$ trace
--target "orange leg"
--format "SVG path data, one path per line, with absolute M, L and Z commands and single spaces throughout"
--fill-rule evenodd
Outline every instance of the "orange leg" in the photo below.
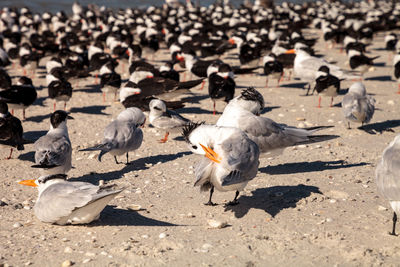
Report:
M 205 82 L 204 80 L 202 83 L 202 85 L 200 89 L 201 90 L 205 89 L 204 88 Z
M 96 86 L 98 83 L 98 74 L 96 74 L 95 77 L 95 81 L 94 82 Z
M 11 159 L 13 150 L 13 148 L 11 148 L 9 156 L 6 158 L 7 160 Z
M 105 92 L 103 92 L 102 95 L 103 99 L 103 103 L 107 102 L 106 101 L 105 96 Z
M 333 97 L 331 97 L 330 107 L 333 107 Z
M 158 141 L 161 143 L 164 143 L 168 140 L 169 132 L 166 132 L 164 138 Z
M 11 115 L 15 116 L 14 115 L 14 110 L 12 108 L 11 113 Z
M 56 109 L 56 101 L 54 101 L 53 108 L 54 113 Z
M 398 89 L 397 94 L 400 94 L 400 82 L 398 85 Z
M 268 76 L 266 79 L 266 84 L 265 88 L 268 88 Z
M 66 107 L 67 103 L 65 101 L 64 103 L 64 111 L 66 111 Z
M 319 100 L 317 108 L 321 108 L 321 96 L 319 96 Z

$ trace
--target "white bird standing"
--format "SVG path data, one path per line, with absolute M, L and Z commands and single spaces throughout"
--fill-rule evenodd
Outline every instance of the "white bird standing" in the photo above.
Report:
M 159 129 L 165 130 L 166 132 L 164 138 L 159 141 L 164 144 L 168 139 L 169 133 L 172 131 L 181 130 L 183 126 L 184 126 L 190 122 L 189 120 L 183 117 L 177 113 L 173 111 L 167 110 L 166 105 L 162 100 L 158 99 L 154 99 L 150 101 L 149 106 L 150 110 L 149 117 L 150 124 Z
M 248 182 L 254 178 L 257 174 L 259 163 L 259 149 L 256 143 L 249 139 L 247 135 L 242 131 L 236 128 L 228 127 L 222 127 L 214 125 L 205 125 L 201 123 L 191 123 L 183 128 L 183 135 L 190 149 L 193 153 L 205 156 L 198 164 L 195 170 L 196 179 L 195 186 L 200 186 L 200 190 L 203 191 L 210 189 L 210 195 L 209 200 L 205 205 L 215 205 L 212 201 L 212 196 L 215 188 L 219 191 L 236 191 L 234 200 L 228 203 L 228 205 L 234 205 L 238 204 L 237 198 L 240 192 L 244 189 Z
M 393 225 L 392 232 L 389 233 L 392 235 L 396 235 L 395 229 L 397 220 L 397 215 L 400 211 L 400 135 L 397 135 L 395 138 L 384 151 L 383 155 L 381 160 L 377 166 L 375 174 L 376 174 L 376 182 L 378 191 L 388 200 L 394 212 L 393 217 Z
M 31 167 L 44 169 L 44 174 L 65 174 L 72 168 L 71 161 L 72 151 L 71 142 L 69 138 L 67 124 L 67 118 L 74 119 L 64 111 L 58 110 L 51 115 L 50 121 L 51 123 L 50 128 L 46 135 L 42 136 L 34 143 L 35 155 L 35 162 L 36 164 Z
M 297 145 L 324 141 L 332 139 L 336 137 L 331 135 L 312 135 L 317 131 L 321 129 L 331 127 L 329 126 L 319 126 L 307 129 L 303 129 L 289 126 L 283 124 L 279 124 L 269 118 L 258 116 L 264 107 L 264 100 L 262 95 L 252 87 L 242 91 L 241 94 L 228 103 L 223 113 L 216 124 L 217 126 L 234 127 L 239 129 L 245 132 L 249 138 L 257 144 L 263 157 L 265 154 L 269 157 L 281 154 L 286 147 Z
M 38 196 L 34 208 L 34 212 L 37 218 L 43 222 L 61 225 L 72 224 L 87 224 L 99 218 L 101 212 L 104 208 L 114 197 L 120 193 L 123 189 L 113 190 L 109 187 L 104 187 L 96 186 L 92 184 L 84 182 L 67 182 L 65 174 L 56 174 L 52 175 L 42 176 L 35 180 L 25 180 L 18 182 L 21 184 L 36 187 L 38 188 Z
M 78 151 L 92 151 L 99 150 L 101 151 L 97 159 L 101 161 L 102 156 L 107 153 L 109 153 L 114 156 L 116 164 L 119 164 L 117 157 L 126 153 L 127 164 L 129 164 L 129 151 L 133 151 L 137 149 L 141 146 L 143 139 L 143 133 L 140 127 L 144 125 L 146 118 L 142 111 L 134 106 L 121 112 L 114 121 L 107 125 L 104 131 L 104 138 L 102 143 L 93 147 L 80 150 Z
M 342 101 L 342 110 L 345 118 L 348 122 L 348 129 L 350 129 L 350 122 L 356 122 L 364 124 L 369 122 L 372 118 L 374 113 L 375 107 L 375 99 L 372 97 L 366 94 L 366 90 L 364 85 L 360 82 L 355 82 L 357 83 L 352 84 L 348 92 L 344 97 Z

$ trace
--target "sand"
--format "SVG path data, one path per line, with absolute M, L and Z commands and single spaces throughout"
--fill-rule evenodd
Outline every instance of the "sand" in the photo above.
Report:
M 400 238 L 390 235 L 392 213 L 388 202 L 377 193 L 374 172 L 383 150 L 399 131 L 400 97 L 397 93 L 397 82 L 392 80 L 393 68 L 387 52 L 382 50 L 384 32 L 374 38 L 374 43 L 369 49 L 370 55 L 380 55 L 375 71 L 365 74 L 366 91 L 375 97 L 377 110 L 368 128 L 369 132 L 357 129 L 358 124 L 347 130 L 340 106 L 343 94 L 334 99 L 335 107 L 329 108 L 330 98 L 323 98 L 322 108 L 317 108 L 317 95 L 305 97 L 304 82 L 297 80 L 285 80 L 279 88 L 275 87 L 275 81 L 270 81 L 270 88 L 265 88 L 265 76 L 240 76 L 235 79 L 238 86 L 236 94 L 248 86 L 255 86 L 263 95 L 267 103 L 264 116 L 288 125 L 299 126 L 333 125 L 334 128 L 323 130 L 320 134 L 337 134 L 340 138 L 326 142 L 289 148 L 280 156 L 273 159 L 261 159 L 259 173 L 240 195 L 239 205 L 227 208 L 223 205 L 234 198 L 234 192 L 215 192 L 213 200 L 220 205 L 212 207 L 203 205 L 208 199 L 208 193 L 201 193 L 194 185 L 194 167 L 201 157 L 190 153 L 185 142 L 175 133 L 166 144 L 157 143 L 164 133 L 146 125 L 142 147 L 130 155 L 131 165 L 116 164 L 110 155 L 104 156 L 101 163 L 97 161 L 97 153 L 77 151 L 101 141 L 104 127 L 123 110 L 123 105 L 113 102 L 113 95 L 107 95 L 107 102 L 103 104 L 100 89 L 93 87 L 94 77 L 73 84 L 75 90 L 67 107 L 75 119 L 68 122 L 69 133 L 73 148 L 72 162 L 74 167 L 69 173 L 70 179 L 98 184 L 100 180 L 128 188 L 105 208 L 99 221 L 86 226 L 58 226 L 42 223 L 35 217 L 32 209 L 37 196 L 36 189 L 17 184 L 18 180 L 39 177 L 39 170 L 31 168 L 34 153 L 32 145 L 26 145 L 24 151 L 15 152 L 11 160 L 4 160 L 10 149 L 2 147 L 0 151 L 0 198 L 3 204 L 0 208 L 0 266 L 70 266 L 187 266 L 345 266 L 398 265 L 400 258 Z M 53 109 L 53 102 L 48 100 L 43 67 L 33 82 L 38 88 L 38 99 L 33 106 L 27 109 L 27 119 L 23 123 L 26 138 L 35 139 L 46 133 L 49 127 L 49 115 Z M 212 103 L 207 95 L 207 87 L 201 91 L 198 87 L 192 90 L 192 102 L 178 112 L 195 121 L 217 122 L 218 116 L 212 116 Z M 346 55 L 339 52 L 338 48 L 328 49 L 320 42 L 315 49 L 329 61 L 333 61 L 345 68 Z M 226 227 L 214 229 L 210 227 L 209 220 L 227 223 Z M 166 50 L 160 50 L 155 58 L 159 60 L 169 57 Z M 9 71 L 15 77 L 23 73 L 19 67 Z M 139 205 L 143 208 L 138 211 L 128 210 L 131 205 Z M 343 92 L 353 81 L 343 81 L 342 86 Z M 222 113 L 224 104 L 220 102 L 216 107 Z M 227 60 L 237 66 L 238 60 Z M 391 127 L 395 132 L 381 131 Z M 14 114 L 21 119 L 21 110 Z M 116 70 L 121 73 L 122 65 Z

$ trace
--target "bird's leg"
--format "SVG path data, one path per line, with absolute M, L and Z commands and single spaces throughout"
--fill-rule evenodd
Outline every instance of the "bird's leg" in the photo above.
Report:
M 26 118 L 25 113 L 25 109 L 23 109 L 23 120 L 27 119 Z
M 126 165 L 129 165 L 129 156 L 127 151 L 126 156 Z
M 114 102 L 118 101 L 117 100 L 117 92 L 115 92 L 114 95 Z
M 348 126 L 347 129 L 351 129 L 349 120 L 348 122 Z
M 319 97 L 318 104 L 317 108 L 321 108 L 321 101 L 322 99 L 320 95 Z
M 169 132 L 166 132 L 164 138 L 160 140 L 159 141 L 159 142 L 164 143 L 168 140 Z
M 54 101 L 53 108 L 54 113 L 56 109 L 56 101 Z
M 23 75 L 26 76 L 27 74 L 27 72 L 25 68 L 23 70 Z
M 292 70 L 289 70 L 288 81 L 290 81 L 291 80 Z
M 311 88 L 311 84 L 309 83 L 308 83 L 306 96 L 310 95 L 309 94 L 309 92 Z
M 397 216 L 396 212 L 394 212 L 393 217 L 393 225 L 392 232 L 388 234 L 392 235 L 397 236 L 395 232 L 395 229 L 397 220 Z
M 14 115 L 14 109 L 11 109 L 11 115 L 15 116 Z
M 279 87 L 281 82 L 284 80 L 284 72 L 282 72 L 277 82 L 277 87 Z
M 213 101 L 213 115 L 216 115 L 216 101 Z
M 333 107 L 333 97 L 331 97 L 330 107 Z
M 105 97 L 105 92 L 103 92 L 102 95 L 103 99 L 103 103 L 105 103 L 106 102 Z
M 64 103 L 64 111 L 66 111 L 66 107 L 67 103 L 65 101 Z
M 6 158 L 7 160 L 11 159 L 13 150 L 13 148 L 11 148 L 9 156 Z
M 95 74 L 95 81 L 94 82 L 96 86 L 98 83 L 98 74 Z
M 119 163 L 116 156 L 114 156 L 115 163 L 118 164 L 119 164 Z
M 265 88 L 268 88 L 268 75 L 266 79 L 266 84 Z M 279 81 L 278 82 L 279 84 Z
M 397 94 L 400 94 L 400 82 L 398 85 L 398 89 Z
M 203 90 L 204 89 L 205 81 L 202 81 L 202 85 L 200 89 L 201 90 Z
M 206 204 L 205 202 L 204 205 L 211 206 L 215 206 L 216 204 L 212 202 L 212 197 L 214 190 L 214 186 L 212 186 L 210 190 L 209 200 Z
M 236 191 L 234 200 L 230 202 L 229 202 L 225 205 L 230 206 L 234 206 L 240 203 L 238 202 L 237 198 L 239 195 L 239 191 Z

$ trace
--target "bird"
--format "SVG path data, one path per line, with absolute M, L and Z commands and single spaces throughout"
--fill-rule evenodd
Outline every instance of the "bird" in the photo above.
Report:
M 73 119 L 73 117 L 69 116 L 65 111 L 57 110 L 50 116 L 50 128 L 48 132 L 34 143 L 35 155 L 35 164 L 31 167 L 43 169 L 43 174 L 66 174 L 72 167 L 71 163 L 72 149 L 71 142 L 69 138 L 67 124 L 67 119 Z
M 270 77 L 272 78 L 276 78 L 277 80 L 277 86 L 279 87 L 280 80 L 283 78 L 284 71 L 283 68 L 283 64 L 279 62 L 274 54 L 269 54 L 271 55 L 264 56 L 263 59 L 264 69 L 264 73 L 267 77 L 266 82 L 266 87 L 268 87 L 268 81 Z
M 105 97 L 106 93 L 114 93 L 114 101 L 116 101 L 116 97 L 118 89 L 121 87 L 121 75 L 115 72 L 113 64 L 109 62 L 107 63 L 101 67 L 100 72 L 100 84 L 101 90 L 103 93 L 103 104 L 105 101 Z
M 223 99 L 227 104 L 232 98 L 233 100 L 236 84 L 234 80 L 234 74 L 231 67 L 228 64 L 222 63 L 218 65 L 218 70 L 208 75 L 208 92 L 210 97 L 213 102 L 213 115 L 217 114 L 216 113 L 216 100 Z M 212 64 L 211 66 L 215 63 Z
M 256 177 L 259 164 L 259 156 L 260 152 L 257 144 L 250 139 L 244 132 L 237 128 L 212 125 L 207 125 L 203 123 L 190 123 L 183 128 L 182 134 L 189 148 L 193 153 L 204 156 L 204 157 L 197 165 L 195 169 L 196 181 L 193 185 L 200 186 L 200 191 L 206 191 L 210 189 L 209 201 L 204 205 L 215 205 L 212 201 L 212 196 L 215 188 L 219 191 L 237 191 L 233 200 L 226 205 L 236 205 L 239 203 L 237 199 L 240 191 L 244 189 L 249 181 Z
M 56 102 L 63 101 L 64 103 L 64 110 L 66 110 L 66 104 L 70 99 L 72 96 L 72 92 L 73 90 L 71 84 L 63 77 L 62 73 L 60 73 L 61 70 L 57 68 L 53 68 L 51 72 L 45 76 L 48 83 L 48 94 L 50 99 L 54 99 L 53 110 L 54 111 L 56 111 Z
M 400 135 L 399 133 L 383 152 L 382 158 L 378 164 L 375 172 L 377 188 L 381 195 L 383 195 L 389 202 L 393 210 L 393 224 L 392 231 L 388 233 L 391 235 L 396 235 L 396 229 L 397 215 L 400 211 L 400 147 Z
M 104 138 L 101 143 L 93 147 L 79 150 L 80 151 L 92 151 L 101 150 L 98 159 L 100 162 L 104 154 L 109 153 L 114 156 L 115 164 L 119 164 L 117 157 L 126 153 L 126 164 L 129 164 L 129 152 L 136 150 L 141 146 L 143 138 L 143 131 L 139 128 L 144 125 L 146 118 L 142 111 L 138 108 L 134 107 L 130 107 L 122 111 L 115 120 L 108 124 L 104 131 Z
M 313 90 L 312 95 L 316 90 L 318 94 L 322 94 L 331 97 L 331 101 L 330 106 L 331 108 L 333 103 L 333 98 L 337 96 L 340 90 L 340 81 L 342 81 L 335 76 L 331 74 L 330 73 L 329 67 L 328 67 L 324 65 L 319 68 L 317 73 L 316 74 L 315 86 Z M 322 107 L 321 106 L 321 96 L 319 96 L 318 108 Z M 307 92 L 306 96 L 307 94 L 308 96 L 308 90 Z
M 10 155 L 5 159 L 11 159 L 14 146 L 18 150 L 24 150 L 23 128 L 20 120 L 12 115 L 8 111 L 8 107 L 6 103 L 0 100 L 0 143 L 6 145 L 11 146 Z
M 173 111 L 168 110 L 166 106 L 165 102 L 159 99 L 154 99 L 150 101 L 149 106 L 150 111 L 149 116 L 149 120 L 150 124 L 159 129 L 165 130 L 166 131 L 165 135 L 163 139 L 159 140 L 159 142 L 164 143 L 168 140 L 169 133 L 172 131 L 181 130 L 183 126 L 184 126 L 190 122 L 189 120 L 183 117 L 177 113 Z
M 350 86 L 348 93 L 344 97 L 342 101 L 342 111 L 344 116 L 348 123 L 348 129 L 350 129 L 350 122 L 357 122 L 362 124 L 367 123 L 372 119 L 374 113 L 375 107 L 375 102 L 376 102 L 374 98 L 366 94 L 366 90 L 364 85 L 360 82 L 356 82 Z
M 37 93 L 35 88 L 32 83 L 32 81 L 29 77 L 21 76 L 16 85 L 12 85 L 9 89 L 0 91 L 0 100 L 7 102 L 9 106 L 12 110 L 12 115 L 14 109 L 23 109 L 23 119 L 25 119 L 25 109 L 31 105 L 35 101 L 37 97 Z
M 42 176 L 34 180 L 23 180 L 18 183 L 22 185 L 37 187 L 38 191 L 38 197 L 34 206 L 34 213 L 39 220 L 46 223 L 61 225 L 74 224 L 88 224 L 95 220 L 99 219 L 101 212 L 109 202 L 124 189 L 113 190 L 110 186 L 98 186 L 85 182 L 71 182 L 66 180 L 67 175 L 62 173 Z
M 248 137 L 258 145 L 262 157 L 266 156 L 271 157 L 281 154 L 285 148 L 296 145 L 314 143 L 329 140 L 338 137 L 333 135 L 314 135 L 315 131 L 332 127 L 330 126 L 319 126 L 306 129 L 299 128 L 288 126 L 284 124 L 280 124 L 266 117 L 259 116 L 264 107 L 264 99 L 258 91 L 251 87 L 241 91 L 241 94 L 228 103 L 223 113 L 216 123 L 217 126 L 238 128 L 247 134 Z
M 364 73 L 368 71 L 373 65 L 373 60 L 374 60 L 380 57 L 379 56 L 371 57 L 371 58 L 366 56 L 362 53 L 356 50 L 350 49 L 352 50 L 349 50 L 348 56 L 350 67 L 353 70 L 358 71 L 361 73 L 361 77 L 362 77 Z

